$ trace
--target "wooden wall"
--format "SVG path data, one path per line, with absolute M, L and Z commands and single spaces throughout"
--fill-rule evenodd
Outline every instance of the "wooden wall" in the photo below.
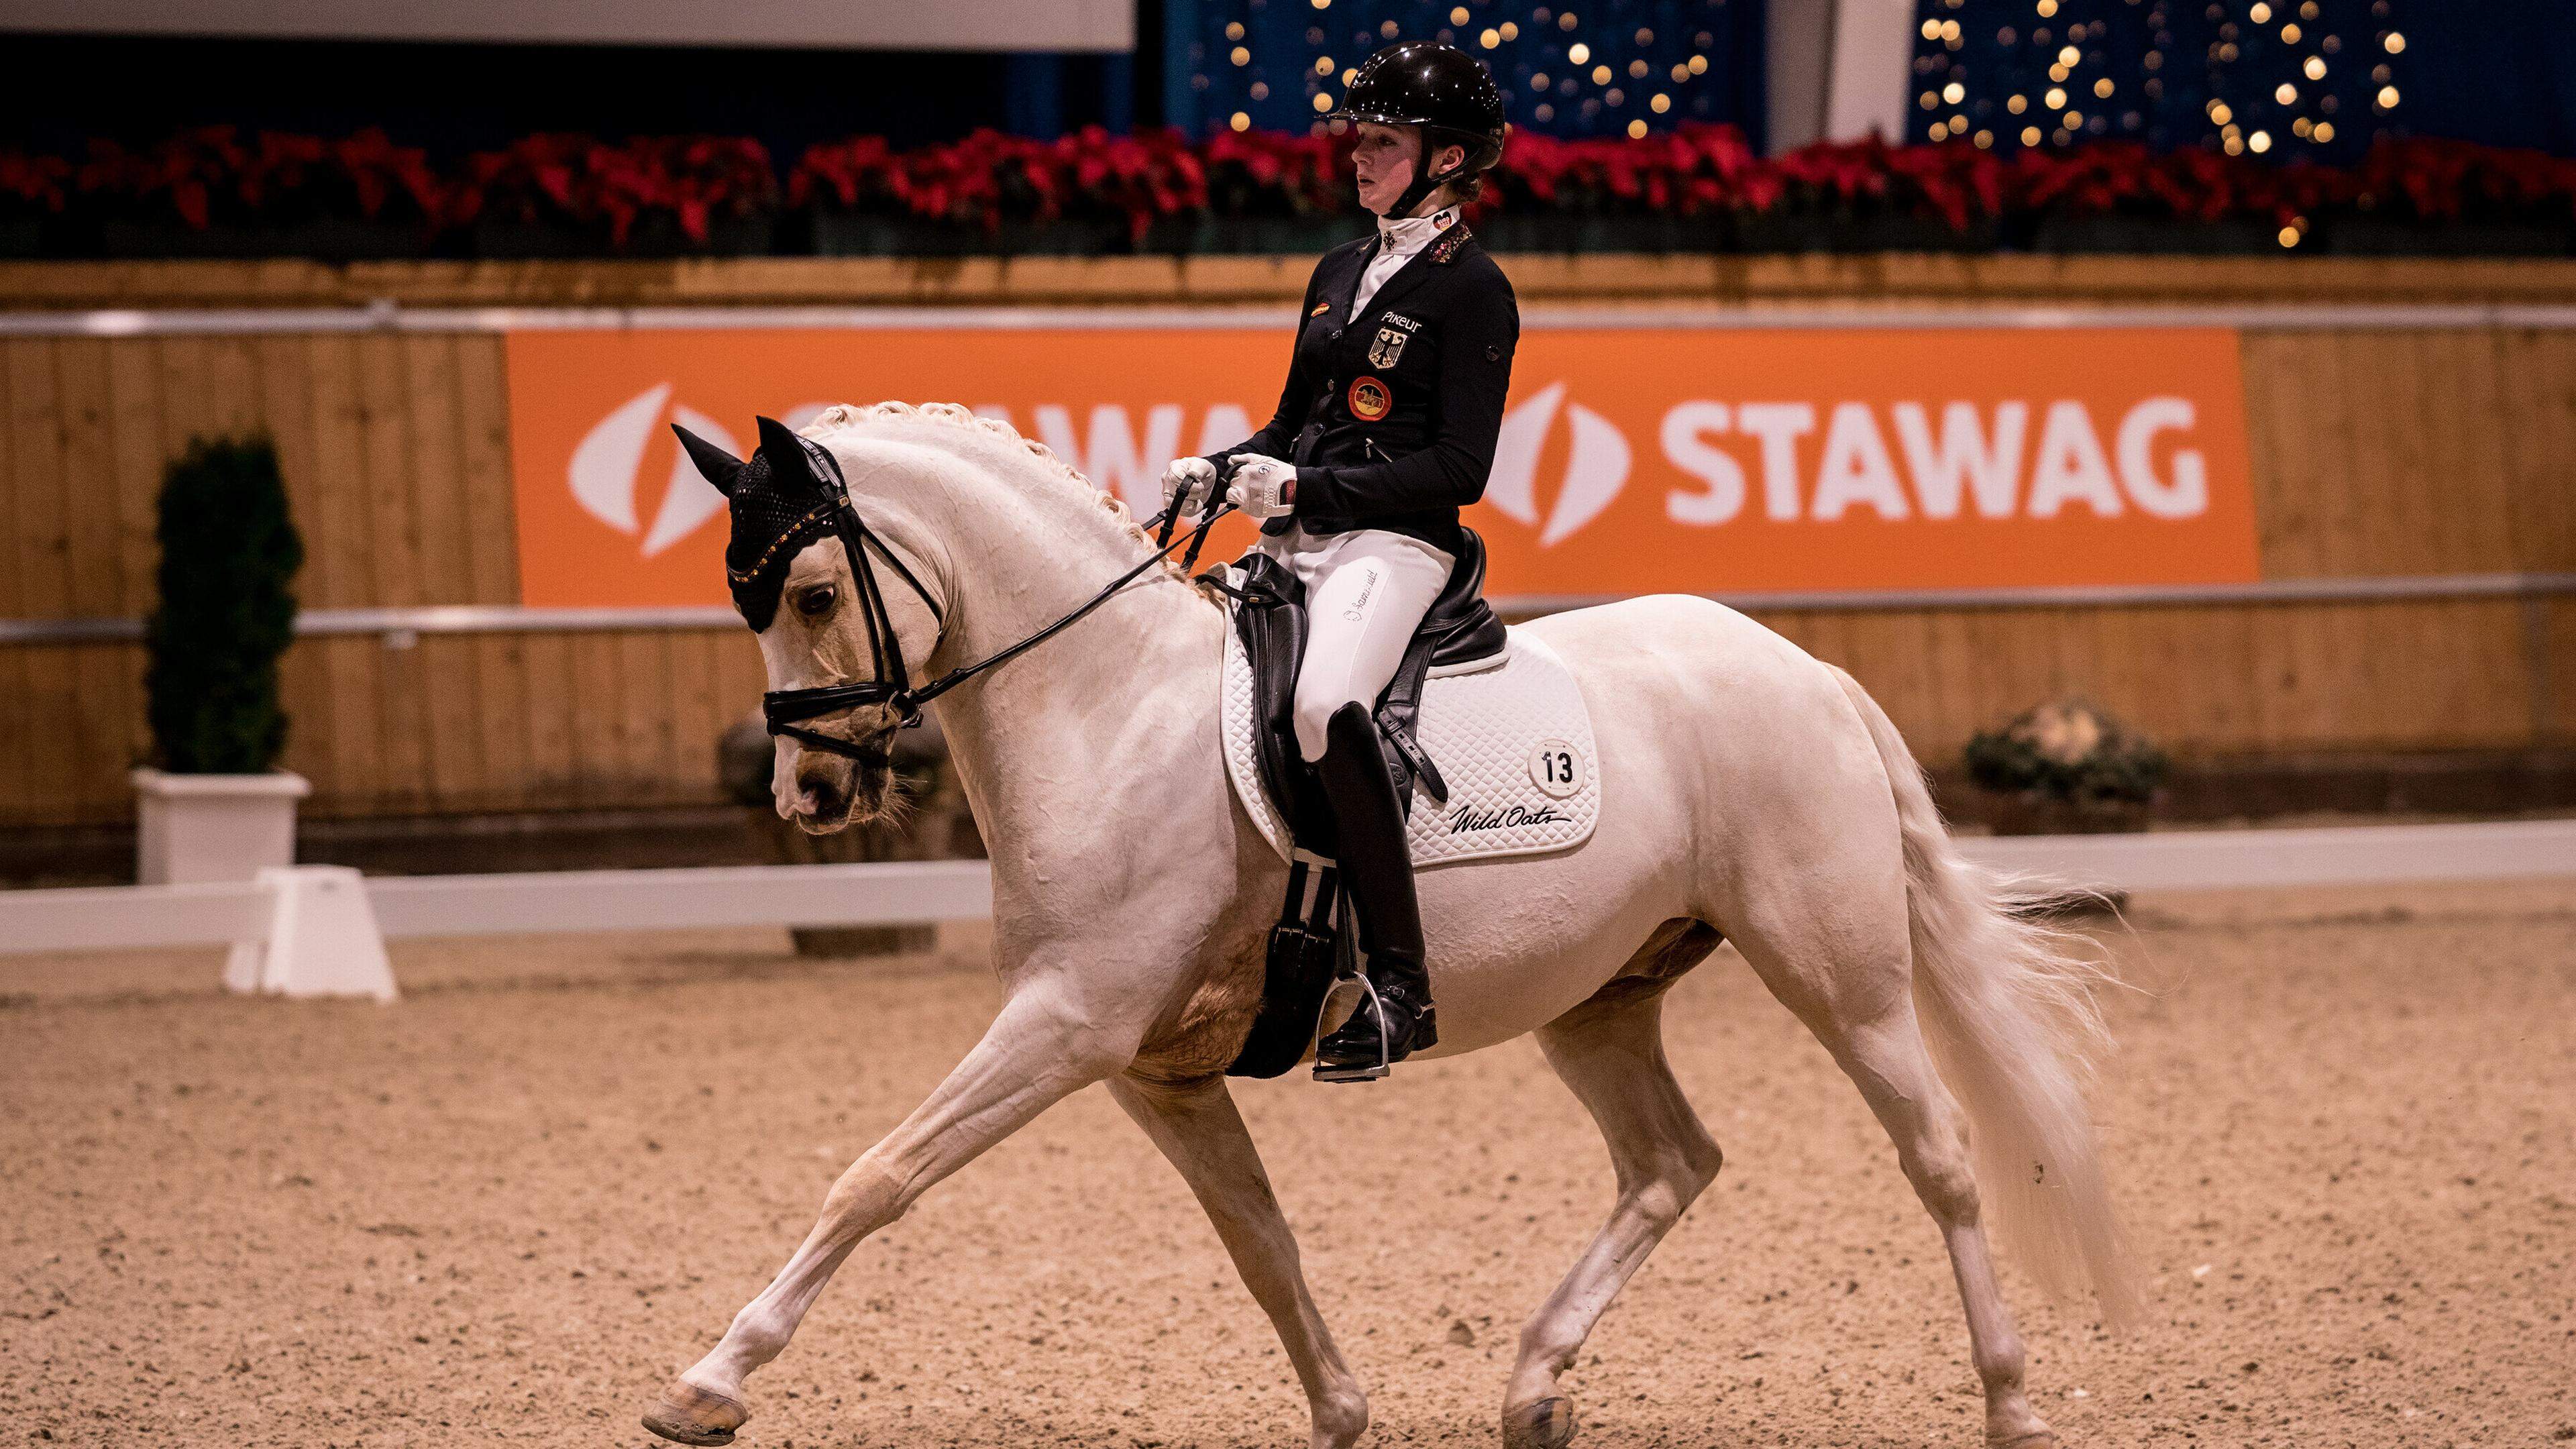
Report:
M 164 465 L 194 436 L 264 430 L 276 438 L 310 557 L 300 589 L 307 608 L 516 603 L 501 342 L 490 334 L 389 334 L 0 340 L 0 619 L 140 616 L 153 598 L 152 503 Z M 1767 621 L 1869 684 L 1927 760 L 1950 761 L 1968 734 L 2055 693 L 2088 693 L 2186 755 L 2534 747 L 2576 744 L 2576 598 L 2150 607 L 1779 613 Z M 2265 577 L 2269 579 L 2576 571 L 2576 331 L 2462 329 L 2247 332 L 2243 356 Z M 313 778 L 319 815 L 443 813 L 694 804 L 713 799 L 715 735 L 757 701 L 760 665 L 744 630 L 305 638 L 289 653 L 284 682 L 294 725 L 286 765 Z M 125 772 L 144 748 L 136 645 L 0 645 L 0 826 L 111 821 L 131 811 Z
M 140 617 L 154 599 L 153 503 L 163 468 L 196 435 L 267 431 L 276 441 L 308 555 L 298 594 L 308 609 L 517 603 L 501 340 L 484 334 L 0 340 L 0 514 L 14 525 L 0 539 L 0 618 Z M 714 795 L 713 739 L 762 689 L 759 661 L 746 633 L 737 630 L 424 635 L 402 648 L 374 634 L 301 639 L 287 655 L 283 684 L 293 726 L 286 764 L 313 779 L 315 814 L 405 814 L 702 803 Z M 141 717 L 141 648 L 128 642 L 0 647 L 0 824 L 61 824 L 120 818 L 130 809 L 126 769 L 149 748 Z

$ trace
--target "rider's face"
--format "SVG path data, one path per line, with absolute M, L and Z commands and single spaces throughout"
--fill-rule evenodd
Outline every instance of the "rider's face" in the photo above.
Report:
M 1361 203 L 1368 210 L 1384 217 L 1415 179 L 1421 160 L 1423 133 L 1419 127 L 1359 122 L 1353 154 Z M 1464 147 L 1445 146 L 1433 162 L 1445 169 L 1465 159 Z
M 1360 201 L 1367 210 L 1382 216 L 1387 214 L 1417 174 L 1420 139 L 1419 129 L 1361 122 L 1353 151 Z

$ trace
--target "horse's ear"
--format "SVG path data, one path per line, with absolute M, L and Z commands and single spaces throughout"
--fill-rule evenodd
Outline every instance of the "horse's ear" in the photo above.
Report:
M 760 452 L 766 454 L 774 477 L 812 477 L 813 468 L 802 440 L 782 423 L 770 417 L 760 416 L 757 420 Z
M 709 484 L 728 497 L 732 495 L 738 476 L 746 465 L 744 461 L 733 457 L 726 450 L 674 423 L 673 430 L 697 469 Z

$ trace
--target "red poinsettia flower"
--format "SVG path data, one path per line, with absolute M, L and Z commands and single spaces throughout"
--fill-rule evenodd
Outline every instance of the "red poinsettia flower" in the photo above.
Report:
M 219 200 L 228 200 L 231 189 L 249 168 L 250 157 L 233 127 L 223 126 L 186 130 L 149 149 L 131 149 L 111 140 L 92 140 L 87 161 L 74 175 L 75 191 L 104 214 L 130 220 L 155 221 L 174 220 L 202 230 L 214 224 Z
M 429 221 L 443 218 L 447 188 L 430 166 L 422 149 L 396 145 L 382 130 L 371 128 L 348 138 L 325 143 L 328 157 L 355 194 L 361 213 L 371 219 L 408 213 Z
M 65 212 L 72 174 L 71 164 L 61 158 L 42 154 L 31 155 L 13 150 L 0 150 L 0 219 L 26 219 L 58 215 Z
M 1732 126 L 1688 124 L 1650 137 L 1563 139 L 1516 130 L 1471 214 L 1643 217 L 1801 214 L 1832 221 L 1911 217 L 1970 234 L 2003 221 L 2106 216 L 2196 224 L 2243 220 L 2285 226 L 2356 212 L 2432 226 L 2466 221 L 2563 228 L 2576 224 L 2576 163 L 2544 154 L 2428 139 L 2382 139 L 2357 166 L 2336 167 L 2191 148 L 2160 154 L 2130 142 L 2026 150 L 2009 160 L 1965 143 L 1893 147 L 1872 138 L 1761 159 Z M 706 244 L 716 223 L 777 207 L 783 187 L 766 151 L 748 138 L 531 135 L 442 171 L 377 130 L 335 140 L 209 126 L 142 147 L 94 141 L 84 161 L 0 152 L 0 216 L 73 214 L 157 224 L 276 226 L 334 217 L 458 225 L 489 217 L 593 230 L 614 250 L 657 217 L 690 242 Z M 811 147 L 786 177 L 783 195 L 794 205 L 920 218 L 992 233 L 1004 224 L 1071 218 L 1117 224 L 1136 245 L 1159 220 L 1192 217 L 1331 217 L 1356 211 L 1347 135 L 1221 131 L 1195 144 L 1171 128 L 1117 136 L 1095 126 L 1043 143 L 990 130 L 898 153 L 876 136 Z
M 1228 130 L 1218 132 L 1198 147 L 1210 213 L 1230 217 L 1288 217 L 1341 215 L 1357 208 L 1349 161 L 1350 137 Z
M 2351 176 L 2351 200 L 2358 210 L 2432 223 L 2471 219 L 2480 221 L 2565 223 L 2570 217 L 2571 197 L 2576 197 L 2576 164 L 2540 151 L 2488 147 L 2443 139 L 2382 137 Z
M 552 219 L 575 223 L 589 220 L 595 209 L 581 192 L 586 171 L 585 152 L 590 143 L 583 137 L 569 134 L 538 134 L 519 138 L 498 151 L 475 153 L 464 161 L 464 183 L 456 193 L 450 219 L 462 225 L 489 217 L 524 222 Z
M 754 139 L 735 137 L 651 137 L 608 143 L 577 135 L 550 134 L 525 137 L 501 150 L 467 158 L 467 186 L 450 215 L 461 224 L 488 215 L 503 219 L 605 229 L 611 247 L 625 248 L 639 222 L 655 214 L 669 216 L 689 242 L 706 244 L 715 219 L 749 216 L 776 206 L 779 190 L 766 148 Z
M 1118 137 L 1093 124 L 1053 143 L 1050 163 L 1063 182 L 1064 211 L 1070 215 L 1122 222 L 1132 244 L 1141 243 L 1155 220 L 1206 211 L 1208 200 L 1206 169 L 1176 127 Z
M 244 215 L 277 222 L 305 221 L 325 217 L 353 217 L 368 220 L 407 220 L 431 226 L 443 215 L 444 189 L 419 149 L 397 146 L 381 130 L 371 129 L 333 142 L 310 136 L 262 132 L 246 150 L 228 189 Z
M 840 210 L 886 214 L 901 209 L 895 185 L 896 156 L 883 136 L 867 136 L 814 145 L 804 152 L 788 177 L 786 195 L 790 207 L 829 205 Z
M 893 188 L 917 217 L 997 230 L 1003 221 L 1045 221 L 1058 216 L 1065 179 L 1047 144 L 981 127 L 957 142 L 915 150 L 900 157 L 893 174 Z

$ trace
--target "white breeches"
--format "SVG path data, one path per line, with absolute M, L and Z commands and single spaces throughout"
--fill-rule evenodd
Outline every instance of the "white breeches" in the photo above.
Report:
M 1256 546 L 1288 568 L 1305 586 L 1310 635 L 1294 691 L 1294 727 L 1302 757 L 1311 763 L 1325 752 L 1328 720 L 1353 700 L 1371 707 L 1397 671 L 1414 630 L 1447 583 L 1455 559 L 1449 553 L 1400 533 L 1366 528 L 1328 536 L 1310 535 L 1301 524 L 1282 535 L 1263 535 Z

